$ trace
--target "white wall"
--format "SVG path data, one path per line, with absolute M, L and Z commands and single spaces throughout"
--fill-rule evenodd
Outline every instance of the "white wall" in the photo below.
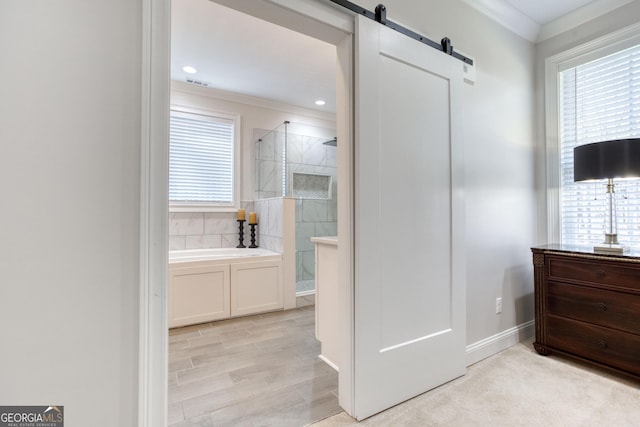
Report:
M 65 405 L 66 426 L 133 426 L 137 424 L 139 193 L 140 179 L 141 1 L 121 0 L 65 0 L 57 1 L 0 1 L 0 193 L 3 199 L 0 222 L 0 405 Z
M 537 243 L 534 156 L 534 46 L 460 1 L 443 0 L 415 1 L 389 0 L 384 2 L 387 9 L 387 18 L 428 36 L 437 41 L 446 36 L 450 38 L 455 49 L 476 59 L 477 79 L 474 85 L 465 85 L 464 104 L 466 118 L 464 123 L 466 188 L 467 304 L 467 344 L 473 344 L 533 319 L 533 275 L 531 266 L 530 247 Z M 503 312 L 499 315 L 495 314 L 495 300 L 498 296 L 503 298 Z M 376 7 L 377 0 L 358 2 L 372 11 Z
M 139 182 L 141 1 L 62 0 L 57 2 L 0 2 L 0 147 L 0 192 L 4 201 L 0 219 L 0 325 L 0 379 L 0 404 L 65 404 L 68 426 L 135 426 L 137 400 Z M 407 1 L 387 0 L 388 18 L 438 39 L 446 35 L 452 39 L 455 48 L 477 58 L 477 83 L 465 89 L 467 102 L 465 127 L 468 270 L 468 344 L 478 341 L 533 318 L 529 245 L 536 243 L 536 206 L 534 198 L 533 129 L 533 46 L 456 0 Z M 246 126 L 268 128 L 285 117 L 275 114 Z M 494 298 L 503 295 L 503 315 L 494 315 Z M 372 10 L 378 0 L 360 0 L 360 4 Z M 251 194 L 247 183 L 243 184 L 243 194 Z

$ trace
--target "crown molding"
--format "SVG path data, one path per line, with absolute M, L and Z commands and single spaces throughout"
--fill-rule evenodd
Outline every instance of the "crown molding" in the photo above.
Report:
M 543 25 L 539 24 L 518 10 L 505 0 L 463 0 L 463 2 L 484 14 L 511 31 L 529 41 L 535 43 L 543 41 L 560 34 L 625 5 L 638 0 L 596 0 Z
M 220 100 L 230 102 L 279 111 L 310 117 L 317 119 L 335 122 L 335 112 L 328 112 L 311 109 L 278 101 L 247 95 L 227 91 L 211 87 L 202 87 L 175 80 L 171 80 L 171 91 L 181 92 Z
M 463 0 L 463 2 L 489 17 L 511 31 L 529 41 L 536 42 L 541 26 L 537 23 L 504 0 Z
M 637 0 L 596 0 L 561 17 L 542 26 L 537 38 L 535 42 L 540 42 L 546 40 L 585 23 L 595 18 L 605 14 L 625 5 L 633 2 Z

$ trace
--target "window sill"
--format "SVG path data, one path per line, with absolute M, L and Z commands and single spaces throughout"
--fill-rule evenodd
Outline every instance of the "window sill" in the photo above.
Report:
M 198 205 L 169 205 L 169 213 L 192 212 L 214 212 L 221 213 L 232 212 L 236 212 L 239 208 L 235 206 L 220 206 Z

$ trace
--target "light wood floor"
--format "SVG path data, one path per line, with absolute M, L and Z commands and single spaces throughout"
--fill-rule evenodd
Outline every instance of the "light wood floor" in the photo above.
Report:
M 320 352 L 320 345 L 314 336 L 314 305 L 301 308 L 169 330 L 169 392 L 168 423 L 170 427 L 203 426 L 257 426 L 300 427 L 341 412 L 337 397 L 338 376 L 336 372 L 317 357 Z

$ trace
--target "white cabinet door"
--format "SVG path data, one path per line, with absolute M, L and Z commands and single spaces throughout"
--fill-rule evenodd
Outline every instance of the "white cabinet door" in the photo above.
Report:
M 241 263 L 231 264 L 231 280 L 232 284 L 231 295 L 231 316 L 239 316 L 258 313 L 283 308 L 283 292 L 282 261 L 259 261 L 261 262 Z
M 466 310 L 465 293 L 463 167 L 461 131 L 461 94 L 464 76 L 462 62 L 366 18 L 357 17 L 356 44 L 355 248 L 354 363 L 354 415 L 359 419 L 365 418 L 453 379 L 465 373 Z
M 230 274 L 228 265 L 215 265 L 199 267 L 170 267 L 169 272 L 169 292 L 168 299 L 169 309 L 168 324 L 169 328 L 228 318 L 230 314 Z

